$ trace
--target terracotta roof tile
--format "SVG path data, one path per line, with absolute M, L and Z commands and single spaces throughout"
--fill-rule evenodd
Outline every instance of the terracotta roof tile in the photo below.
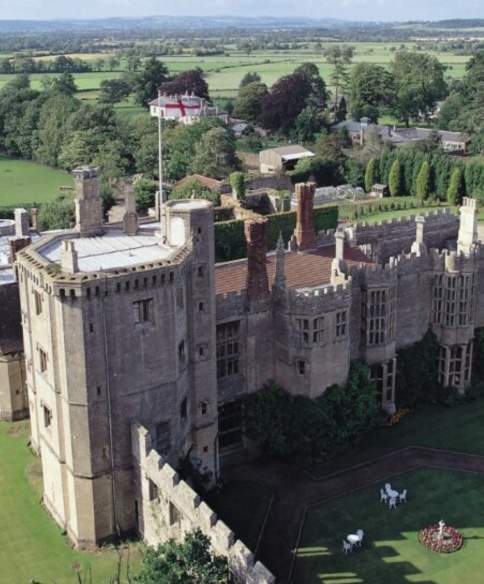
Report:
M 183 178 L 175 184 L 176 188 L 180 187 L 184 185 L 188 182 L 194 180 L 198 181 L 200 183 L 204 186 L 210 189 L 214 190 L 218 190 L 221 185 L 221 181 L 202 175 L 196 174 L 192 174 L 194 175 L 189 175 Z
M 331 264 L 335 254 L 335 245 L 322 247 L 302 252 L 286 252 L 285 263 L 286 285 L 291 288 L 315 287 L 330 283 Z M 217 264 L 215 268 L 215 282 L 216 294 L 226 294 L 230 292 L 239 292 L 246 287 L 247 269 L 247 259 Z M 362 263 L 371 263 L 368 257 L 357 248 L 345 246 L 344 257 L 350 266 Z M 276 255 L 272 253 L 267 256 L 267 267 L 270 286 L 272 284 L 275 273 Z

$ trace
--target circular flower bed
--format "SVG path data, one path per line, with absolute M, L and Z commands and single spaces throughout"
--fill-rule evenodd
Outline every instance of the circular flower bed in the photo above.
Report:
M 464 541 L 463 537 L 457 529 L 446 525 L 443 530 L 442 537 L 439 539 L 439 524 L 429 526 L 421 530 L 418 537 L 420 543 L 432 551 L 442 553 L 451 553 L 459 550 L 462 546 Z

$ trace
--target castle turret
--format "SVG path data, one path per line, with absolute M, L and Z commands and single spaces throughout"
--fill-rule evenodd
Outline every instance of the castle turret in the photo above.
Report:
M 477 240 L 477 213 L 476 200 L 468 197 L 465 197 L 460 208 L 460 221 L 457 248 L 459 253 L 470 254 Z
M 266 300 L 269 296 L 269 290 L 268 277 L 266 263 L 266 231 L 267 219 L 259 219 L 255 220 L 247 220 L 245 223 L 245 234 L 247 242 L 247 293 L 250 304 Z
M 299 250 L 311 249 L 315 247 L 316 240 L 316 236 L 314 224 L 314 205 L 315 183 L 299 183 L 295 185 L 297 205 L 297 214 L 296 227 L 294 233 Z
M 98 176 L 98 168 L 90 166 L 86 166 L 73 170 L 76 188 L 75 208 L 76 214 L 76 229 L 82 236 L 101 235 L 103 232 L 103 206 L 99 191 Z

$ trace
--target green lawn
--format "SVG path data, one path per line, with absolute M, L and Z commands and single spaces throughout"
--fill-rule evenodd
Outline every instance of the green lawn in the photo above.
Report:
M 309 509 L 303 531 L 295 568 L 294 583 L 301 584 L 402 584 L 412 582 L 431 584 L 477 584 L 484 581 L 482 574 L 484 548 L 484 477 L 474 474 L 432 470 L 420 470 L 402 475 L 391 481 L 396 490 L 408 489 L 408 502 L 391 511 L 379 502 L 378 485 Z M 466 542 L 460 551 L 447 555 L 430 552 L 417 541 L 418 531 L 427 525 L 438 522 L 441 518 L 461 531 Z M 348 533 L 353 533 L 360 528 L 366 533 L 363 547 L 346 556 L 342 552 L 342 541 Z
M 30 453 L 27 447 L 29 427 L 28 422 L 10 424 L 0 421 L 0 524 L 2 528 L 0 532 L 0 583 L 5 584 L 27 584 L 34 581 L 40 584 L 76 584 L 76 580 L 73 565 L 78 564 L 84 569 L 91 565 L 94 584 L 107 584 L 108 578 L 112 576 L 117 563 L 117 553 L 112 549 L 92 554 L 80 552 L 71 548 L 67 539 L 41 505 L 40 500 L 41 496 L 40 461 Z M 139 552 L 134 544 L 130 552 L 132 568 L 136 566 Z M 123 553 L 126 557 L 129 552 L 126 548 Z
M 28 161 L 12 159 L 0 155 L 0 206 L 17 205 L 32 203 L 41 203 L 53 199 L 61 186 L 73 186 L 73 179 L 68 173 L 42 165 Z
M 484 398 L 455 407 L 449 407 L 434 405 L 420 405 L 397 424 L 390 427 L 381 427 L 372 432 L 359 444 L 344 454 L 331 461 L 312 467 L 309 471 L 316 476 L 321 476 L 385 454 L 390 451 L 412 445 L 417 445 L 484 455 Z

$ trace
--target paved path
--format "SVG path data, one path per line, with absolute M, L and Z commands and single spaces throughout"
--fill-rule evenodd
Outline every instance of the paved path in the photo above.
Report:
M 422 447 L 407 447 L 318 479 L 297 469 L 281 464 L 269 464 L 262 463 L 248 464 L 237 468 L 230 474 L 234 479 L 253 480 L 271 489 L 274 494 L 274 501 L 267 521 L 258 552 L 258 558 L 274 573 L 281 584 L 289 582 L 293 563 L 293 551 L 296 547 L 307 507 L 329 499 L 349 494 L 354 491 L 379 483 L 399 474 L 422 468 L 435 468 L 471 472 L 484 473 L 484 456 L 456 452 Z

